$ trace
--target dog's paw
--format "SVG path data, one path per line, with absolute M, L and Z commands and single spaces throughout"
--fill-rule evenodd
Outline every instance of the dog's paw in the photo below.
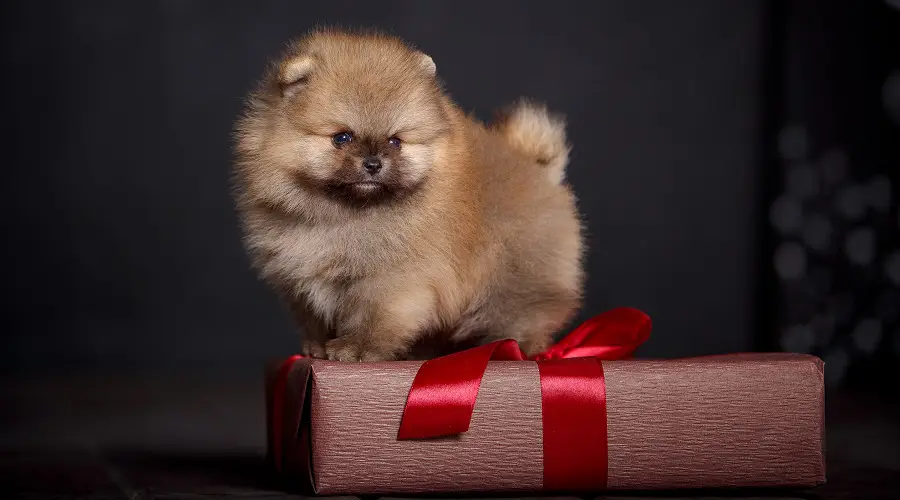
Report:
M 374 346 L 364 338 L 353 336 L 342 336 L 327 342 L 325 348 L 326 359 L 338 361 L 361 361 L 365 362 L 388 361 L 394 359 L 394 353 L 384 349 L 379 349 Z
M 301 353 L 306 356 L 319 359 L 326 359 L 326 349 L 325 345 L 321 342 L 314 340 L 304 340 L 302 343 L 302 348 Z

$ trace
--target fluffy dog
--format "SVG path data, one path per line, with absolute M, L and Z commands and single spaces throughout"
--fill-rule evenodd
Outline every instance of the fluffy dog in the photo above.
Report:
M 502 338 L 516 338 L 528 354 L 543 350 L 580 307 L 583 280 L 581 227 L 573 194 L 563 181 L 569 152 L 563 120 L 536 104 L 520 101 L 487 126 L 461 111 L 442 90 L 432 58 L 396 38 L 384 34 L 318 30 L 294 42 L 263 77 L 236 126 L 235 193 L 248 251 L 258 272 L 284 299 L 303 333 L 305 354 L 336 360 L 380 361 L 413 357 L 412 346 L 430 342 L 444 349 Z

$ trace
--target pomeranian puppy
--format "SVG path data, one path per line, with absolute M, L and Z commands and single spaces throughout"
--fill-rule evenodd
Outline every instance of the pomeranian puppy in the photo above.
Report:
M 235 194 L 247 248 L 257 271 L 284 299 L 303 334 L 305 355 L 343 361 L 379 361 L 414 357 L 411 347 L 429 339 L 442 349 L 505 338 L 516 339 L 528 355 L 543 350 L 579 308 L 582 294 L 582 235 L 574 197 L 563 181 L 569 153 L 563 121 L 540 106 L 523 101 L 507 110 L 494 124 L 486 125 L 463 113 L 442 90 L 432 58 L 393 36 L 318 29 L 293 43 L 260 81 L 236 126 Z

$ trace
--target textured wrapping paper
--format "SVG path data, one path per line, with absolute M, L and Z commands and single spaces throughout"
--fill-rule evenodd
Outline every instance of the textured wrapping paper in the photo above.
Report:
M 486 362 L 467 431 L 433 439 L 397 439 L 408 396 L 423 362 L 347 363 L 302 359 L 290 364 L 272 365 L 267 378 L 269 457 L 284 474 L 299 479 L 307 491 L 323 494 L 388 494 L 454 492 L 530 492 L 547 491 L 545 441 L 553 435 L 545 433 L 539 365 L 535 360 Z M 606 413 L 578 415 L 578 425 L 606 426 L 605 469 L 595 473 L 605 476 L 605 490 L 632 490 L 734 487 L 811 487 L 825 482 L 823 364 L 817 357 L 794 354 L 739 354 L 682 359 L 601 361 L 606 395 Z M 565 479 L 552 490 L 580 490 L 565 487 Z M 580 456 L 568 456 L 565 461 L 578 465 Z

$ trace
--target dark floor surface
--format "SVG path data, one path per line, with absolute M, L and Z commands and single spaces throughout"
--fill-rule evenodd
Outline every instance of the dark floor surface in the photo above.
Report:
M 264 462 L 264 410 L 261 384 L 156 382 L 78 380 L 28 383 L 5 380 L 0 399 L 0 498 L 173 499 L 206 498 L 302 498 L 282 491 Z M 617 494 L 597 498 L 770 498 L 875 499 L 900 498 L 900 408 L 879 398 L 837 394 L 828 396 L 827 413 L 828 484 L 805 492 L 726 491 Z

